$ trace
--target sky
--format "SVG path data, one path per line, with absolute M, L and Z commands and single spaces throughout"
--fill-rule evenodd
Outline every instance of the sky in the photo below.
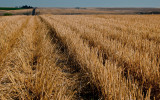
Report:
M 12 7 L 25 5 L 29 5 L 35 7 L 149 7 L 160 8 L 160 0 L 0 0 L 0 7 Z

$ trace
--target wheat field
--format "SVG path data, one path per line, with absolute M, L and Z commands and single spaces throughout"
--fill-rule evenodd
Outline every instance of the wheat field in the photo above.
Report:
M 151 100 L 160 100 L 160 23 L 160 15 L 41 15 L 39 16 L 12 16 L 0 17 L 0 99 L 3 100 Z

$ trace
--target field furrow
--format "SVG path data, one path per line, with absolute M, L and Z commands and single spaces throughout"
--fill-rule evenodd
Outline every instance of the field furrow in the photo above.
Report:
M 59 37 L 63 39 L 64 43 L 66 43 L 69 49 L 70 53 L 74 55 L 81 66 L 88 74 L 92 80 L 93 84 L 94 84 L 99 88 L 103 95 L 105 99 L 110 98 L 114 99 L 118 99 L 121 94 L 122 98 L 128 99 L 130 98 L 135 99 L 135 94 L 137 98 L 138 97 L 142 99 L 143 97 L 141 93 L 141 90 L 137 90 L 138 88 L 137 86 L 136 88 L 136 83 L 132 82 L 134 83 L 127 82 L 129 81 L 124 79 L 126 78 L 121 77 L 121 72 L 119 68 L 117 66 L 116 68 L 116 63 L 114 64 L 109 61 L 107 61 L 105 66 L 103 66 L 103 63 L 99 61 L 99 59 L 97 56 L 97 49 L 95 48 L 91 48 L 79 37 L 81 36 L 77 34 L 69 27 L 65 27 L 64 25 L 57 21 L 58 22 L 54 21 L 53 22 L 52 24 L 52 19 L 48 18 L 47 18 L 43 16 L 43 18 L 45 18 L 55 29 L 59 36 Z M 122 94 L 124 93 L 120 92 L 124 90 L 126 90 L 128 94 Z M 108 80 L 112 80 L 112 77 L 115 80 L 111 81 Z M 123 88 L 118 86 L 122 86 L 122 85 L 123 82 Z M 112 76 L 107 78 L 107 76 L 110 76 L 110 75 Z M 121 84 L 121 81 L 124 81 L 122 82 Z M 131 96 L 131 97 L 129 96 L 130 94 Z M 114 72 L 115 71 L 117 72 Z M 119 77 L 116 77 L 117 76 Z M 131 88 L 133 89 L 130 89 Z
M 160 34 L 160 29 L 159 15 L 41 15 L 39 16 L 10 16 L 0 17 L 0 99 L 5 100 L 151 100 L 160 100 Z
M 85 99 L 83 100 L 92 99 L 97 99 L 102 97 L 101 93 L 97 89 L 97 88 L 94 84 L 90 83 L 90 78 L 87 74 L 81 67 L 81 66 L 78 62 L 75 56 L 70 51 L 67 44 L 68 44 L 68 42 L 64 42 L 57 32 L 56 31 L 50 24 L 47 20 L 41 17 L 40 16 L 41 21 L 45 23 L 45 24 L 49 30 L 49 32 L 52 42 L 52 44 L 56 45 L 57 53 L 59 57 L 57 59 L 57 65 L 61 68 L 63 72 L 68 74 L 67 76 L 68 78 L 73 80 L 76 81 L 75 86 L 73 86 L 71 87 L 76 89 L 76 91 L 75 98 L 78 99 Z
M 157 48 L 159 47 L 154 46 L 154 43 L 152 46 L 152 43 L 146 44 L 147 47 L 148 45 L 148 51 L 146 52 L 141 52 L 138 50 L 131 48 L 127 47 L 129 46 L 122 45 L 124 44 L 118 41 L 113 40 L 109 38 L 108 39 L 104 39 L 102 35 L 97 31 L 96 32 L 91 29 L 87 29 L 83 30 L 81 28 L 78 27 L 84 27 L 82 26 L 77 27 L 79 26 L 75 24 L 67 23 L 62 23 L 68 27 L 71 27 L 73 31 L 74 31 L 78 34 L 81 34 L 81 37 L 85 40 L 89 41 L 90 45 L 92 46 L 92 45 L 97 47 L 99 46 L 101 48 L 107 48 L 106 45 L 106 44 L 111 44 L 114 46 L 110 46 L 108 45 L 108 49 L 110 50 L 107 50 L 113 53 L 109 53 L 114 55 L 116 56 L 118 51 L 120 52 L 121 51 L 125 54 L 123 55 L 128 55 L 129 57 L 127 57 L 132 60 L 131 61 L 135 62 L 134 61 L 134 58 L 130 58 L 129 53 L 131 54 L 133 53 L 132 57 L 133 56 L 134 57 L 134 55 L 138 55 L 138 56 L 136 59 L 138 58 L 141 59 L 141 57 L 147 56 L 146 57 L 147 61 L 141 61 L 140 63 L 146 64 L 145 63 L 148 65 L 147 62 L 152 62 L 155 56 L 159 57 L 159 52 L 156 51 L 160 49 Z M 154 62 L 157 66 L 154 67 L 158 67 L 159 59 L 158 61 L 155 59 L 156 62 Z M 96 34 L 90 35 L 90 31 L 92 31 L 92 33 L 94 33 Z M 118 58 L 121 59 L 123 59 L 119 57 L 124 57 L 120 55 L 119 56 Z M 112 47 L 117 49 L 113 49 L 112 51 Z M 150 54 L 151 52 L 152 50 L 152 54 Z M 123 61 L 127 62 L 126 60 Z M 148 64 L 151 65 L 152 67 L 152 64 Z M 115 57 L 114 60 L 116 60 Z M 106 50 L 101 50 L 104 51 Z M 74 24 L 75 26 L 73 26 Z M 143 43 L 145 44 L 145 42 Z M 154 49 L 155 51 L 153 51 Z M 111 54 L 110 56 L 112 56 Z
M 137 41 L 139 38 L 142 39 L 158 43 L 160 42 L 160 38 L 158 34 L 160 31 L 158 28 L 160 27 L 160 23 L 156 20 L 159 20 L 159 17 L 157 16 L 152 16 L 153 18 L 151 21 L 149 16 L 143 16 L 141 19 L 141 16 L 134 16 L 132 15 L 125 19 L 125 17 L 123 16 L 102 16 L 107 18 L 105 19 L 103 19 L 89 18 L 93 16 L 91 16 L 86 19 L 86 23 L 87 22 L 91 24 L 89 25 L 93 27 L 94 25 L 94 29 L 98 29 L 104 31 L 102 32 L 106 31 L 108 34 L 107 30 L 112 30 L 112 33 L 115 32 L 117 33 L 117 34 L 115 35 L 113 33 L 115 39 L 116 38 L 118 38 L 120 36 L 123 36 L 121 37 L 126 39 L 125 40 L 127 39 L 127 41 L 129 41 L 135 39 L 131 37 L 134 37 L 136 37 Z M 115 37 L 118 33 L 119 35 L 119 36 Z M 131 36 L 130 38 L 128 35 L 132 35 Z M 97 16 L 96 16 L 94 17 L 99 17 Z M 93 23 L 94 22 L 95 22 L 97 23 Z M 92 22 L 93 24 L 91 25 Z M 102 27 L 97 27 L 100 26 Z M 123 40 L 125 39 L 120 39 Z M 76 16 L 75 18 L 77 18 Z M 140 41 L 139 43 L 141 43 Z M 109 28 L 111 29 L 108 29 Z M 153 34 L 150 34 L 151 33 Z
M 82 39 L 83 38 L 86 41 L 88 41 L 91 47 L 95 47 L 99 48 L 99 52 L 103 54 L 104 55 L 103 59 L 105 60 L 106 59 L 118 64 L 118 66 L 122 66 L 125 70 L 124 71 L 125 76 L 129 77 L 130 75 L 135 79 L 139 81 L 140 87 L 141 85 L 144 89 L 144 93 L 145 92 L 152 86 L 153 90 L 151 94 L 155 96 L 155 92 L 157 93 L 159 90 L 159 71 L 157 71 L 159 68 L 159 60 L 156 58 L 154 57 L 159 57 L 159 49 L 157 49 L 154 51 L 153 47 L 158 48 L 150 43 L 147 45 L 149 48 L 148 52 L 139 52 L 139 50 L 136 50 L 123 45 L 123 44 L 116 41 L 114 40 L 106 39 L 105 40 L 101 34 L 99 36 L 93 29 L 93 31 L 90 29 L 86 29 L 85 27 L 78 25 L 77 25 L 71 21 L 73 23 L 66 22 L 65 24 L 65 20 L 62 22 L 55 17 L 51 20 L 57 21 L 56 20 L 61 23 L 67 27 L 71 27 L 72 31 L 75 31 L 76 34 L 80 34 Z M 92 35 L 91 35 L 92 33 L 96 33 Z M 68 21 L 70 20 L 66 20 Z M 128 75 L 129 72 L 129 76 Z
M 59 100 L 70 99 L 74 97 L 74 88 L 69 89 L 70 85 L 74 85 L 74 80 L 67 79 L 65 73 L 62 73 L 62 69 L 58 68 L 56 62 L 58 55 L 56 55 L 55 45 L 52 44 L 50 39 L 48 35 L 50 30 L 43 24 L 40 19 L 36 17 L 32 17 L 26 26 L 22 33 L 23 33 L 18 39 L 16 46 L 8 55 L 5 59 L 5 60 L 2 66 L 3 66 L 7 67 L 1 71 L 2 74 L 0 78 L 1 79 L 0 90 L 1 95 L 0 96 L 3 99 L 24 99 L 28 100 L 37 99 L 55 99 L 55 98 Z
M 127 30 L 122 30 L 118 31 L 115 27 L 117 26 L 113 26 L 113 28 L 110 24 L 110 22 L 104 20 L 100 21 L 96 20 L 96 22 L 94 19 L 90 21 L 84 17 L 74 17 L 73 15 L 73 18 L 68 16 L 68 17 L 61 16 L 59 17 L 54 17 L 54 19 L 58 18 L 57 20 L 62 22 L 66 25 L 72 27 L 75 31 L 85 33 L 89 33 L 89 35 L 91 30 L 93 35 L 94 34 L 96 36 L 102 36 L 100 37 L 104 39 L 102 40 L 108 39 L 112 40 L 110 39 L 115 40 L 119 42 L 123 45 L 128 47 L 129 48 L 133 48 L 131 49 L 138 50 L 140 52 L 149 52 L 150 48 L 150 45 L 152 45 L 152 52 L 153 50 L 155 54 L 160 55 L 156 52 L 158 48 L 159 50 L 159 44 L 157 42 L 151 41 L 150 42 L 149 38 L 147 39 L 142 39 L 140 36 L 140 34 L 137 34 L 137 35 L 134 33 L 129 29 L 130 32 L 127 31 L 129 27 L 124 27 L 121 29 L 127 29 Z M 122 23 L 122 25 L 115 23 L 113 23 L 119 27 L 123 25 Z M 99 25 L 98 23 L 105 23 L 103 22 L 107 22 L 107 23 Z M 132 33 L 135 35 L 130 35 L 130 33 Z M 85 19 L 85 20 L 81 20 L 81 19 Z M 137 31 L 137 28 L 133 28 L 136 29 Z M 63 21 L 61 20 L 62 18 L 63 20 Z M 93 22 L 95 21 L 96 23 Z M 127 26 L 129 26 L 128 24 Z M 148 33 L 150 33 L 149 31 Z M 153 31 L 152 33 L 154 33 Z

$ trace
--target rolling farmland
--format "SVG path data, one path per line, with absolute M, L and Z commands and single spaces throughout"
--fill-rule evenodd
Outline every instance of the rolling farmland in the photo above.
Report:
M 21 99 L 30 100 L 94 100 L 151 100 L 160 100 L 160 20 L 160 15 L 40 15 L 38 16 L 6 16 L 0 17 L 0 99 L 5 100 L 17 100 Z
M 0 16 L 7 16 L 5 14 L 19 15 L 32 15 L 32 9 L 20 9 L 20 8 L 16 10 L 16 7 L 15 9 L 5 8 L 9 10 L 5 10 L 1 8 L 0 9 Z
M 71 8 L 56 8 L 53 7 L 49 8 L 38 8 L 37 10 L 38 14 L 47 14 L 62 15 L 88 15 L 103 14 L 107 14 L 122 15 L 131 15 L 135 14 L 133 15 L 138 14 L 160 14 L 160 8 L 101 8 L 91 7 L 83 8 L 79 7 Z

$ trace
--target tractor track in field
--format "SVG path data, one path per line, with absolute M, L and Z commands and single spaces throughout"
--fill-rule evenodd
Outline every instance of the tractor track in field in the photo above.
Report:
M 146 48 L 144 46 L 143 49 L 139 47 L 141 46 L 139 46 L 133 45 L 135 44 L 129 45 L 128 41 L 127 43 L 126 40 L 122 39 L 122 37 L 119 38 L 116 33 L 116 36 L 112 34 L 113 35 L 109 35 L 104 39 L 107 39 L 112 40 L 118 42 L 116 43 L 124 44 L 125 47 L 131 47 L 132 50 L 137 51 L 141 53 L 146 52 L 150 52 L 144 49 Z M 67 24 L 60 20 L 55 20 L 54 18 L 50 17 L 49 18 L 55 21 L 58 21 L 62 23 L 67 27 L 71 27 L 73 30 L 74 31 L 77 33 L 81 33 L 81 30 L 77 28 L 77 27 L 72 24 L 67 22 Z M 91 28 L 91 26 L 85 26 L 84 23 L 82 23 L 72 22 L 84 27 L 85 29 L 85 27 L 92 30 L 94 29 L 98 34 L 98 32 L 103 33 L 103 30 L 102 30 L 97 27 Z M 86 36 L 85 37 L 84 35 L 80 37 L 85 40 L 86 40 L 87 35 Z M 89 33 L 90 32 L 86 31 L 87 34 Z
M 87 76 L 85 71 L 83 70 L 78 62 L 74 56 L 75 55 L 70 54 L 69 51 L 68 46 L 67 48 L 67 43 L 64 43 L 61 38 L 61 37 L 58 36 L 58 34 L 54 28 L 54 27 L 51 26 L 49 22 L 48 22 L 40 16 L 38 16 L 39 18 L 45 25 L 49 31 L 48 34 L 50 37 L 52 41 L 50 41 L 54 44 L 56 44 L 56 49 L 59 51 L 58 54 L 60 57 L 61 58 L 58 58 L 57 62 L 56 62 L 58 66 L 62 69 L 64 73 L 69 73 L 69 75 L 67 76 L 70 80 L 71 79 L 75 77 L 79 77 L 77 79 L 77 83 L 76 83 L 77 85 L 76 89 L 77 93 L 76 94 L 76 99 L 80 100 L 83 99 L 83 100 L 94 99 L 96 100 L 100 98 L 103 95 L 98 90 L 94 84 L 90 83 L 91 78 Z
M 159 64 L 160 66 L 159 57 L 159 42 L 158 38 L 155 38 L 157 30 L 156 23 L 152 22 L 151 27 L 153 34 L 139 38 L 134 38 L 130 37 L 132 33 L 122 36 L 114 34 L 120 30 L 120 32 L 130 32 L 132 28 L 126 29 L 127 27 L 123 29 L 123 25 L 114 23 L 117 21 L 110 24 L 112 28 L 104 29 L 103 31 L 103 22 L 101 25 L 102 20 L 96 20 L 92 26 L 92 21 L 93 19 L 87 22 L 88 19 L 82 17 L 79 21 L 79 18 L 62 16 L 40 15 L 34 16 L 36 8 L 34 8 L 32 12 L 32 16 L 20 16 L 1 18 L 2 22 L 0 24 L 0 70 L 0 99 L 12 99 L 17 100 L 24 99 L 31 100 L 29 99 L 38 100 L 42 99 L 46 100 L 50 99 L 65 100 L 99 100 L 122 99 L 129 99 L 160 100 L 160 79 Z M 134 29 L 140 32 L 139 26 L 144 24 L 141 24 Z M 106 31 L 111 32 L 106 35 L 102 32 Z M 147 24 L 142 31 L 146 31 Z M 142 21 L 139 19 L 135 19 L 135 20 Z
M 104 67 L 107 60 L 108 60 L 114 63 L 114 62 L 118 62 L 117 63 L 118 66 L 123 68 L 124 69 L 122 73 L 122 76 L 127 78 L 130 77 L 136 80 L 137 80 L 138 84 L 139 82 L 139 87 L 143 88 L 143 92 L 145 96 L 146 95 L 148 90 L 149 90 L 151 84 L 153 86 L 152 88 L 151 95 L 151 99 L 152 97 L 152 100 L 155 95 L 155 93 L 158 93 L 160 89 L 159 90 L 158 82 L 152 82 L 152 81 L 148 79 L 144 82 L 142 82 L 142 80 L 143 76 L 141 74 L 137 75 L 134 74 L 138 71 L 135 68 L 133 71 L 132 67 L 135 65 L 131 65 L 129 61 L 128 63 L 126 60 L 119 56 L 118 58 L 117 56 L 110 48 L 106 48 L 103 44 L 98 42 L 99 41 L 94 41 L 94 38 L 90 38 L 84 35 L 81 36 L 81 37 L 84 41 L 85 42 L 89 44 L 87 45 L 91 48 L 98 48 L 98 54 L 96 55 L 102 54 L 103 63 Z M 75 27 L 73 27 L 72 30 L 78 33 L 79 33 L 79 30 Z M 71 25 L 70 26 L 68 22 L 68 24 L 64 24 L 64 22 L 62 22 L 65 26 L 70 27 Z M 57 21 L 53 19 L 54 18 L 50 18 L 52 19 L 55 21 Z M 148 83 L 151 83 L 149 86 Z M 140 65 L 136 65 L 139 66 L 140 68 Z M 129 72 L 130 74 L 130 75 L 128 74 Z

